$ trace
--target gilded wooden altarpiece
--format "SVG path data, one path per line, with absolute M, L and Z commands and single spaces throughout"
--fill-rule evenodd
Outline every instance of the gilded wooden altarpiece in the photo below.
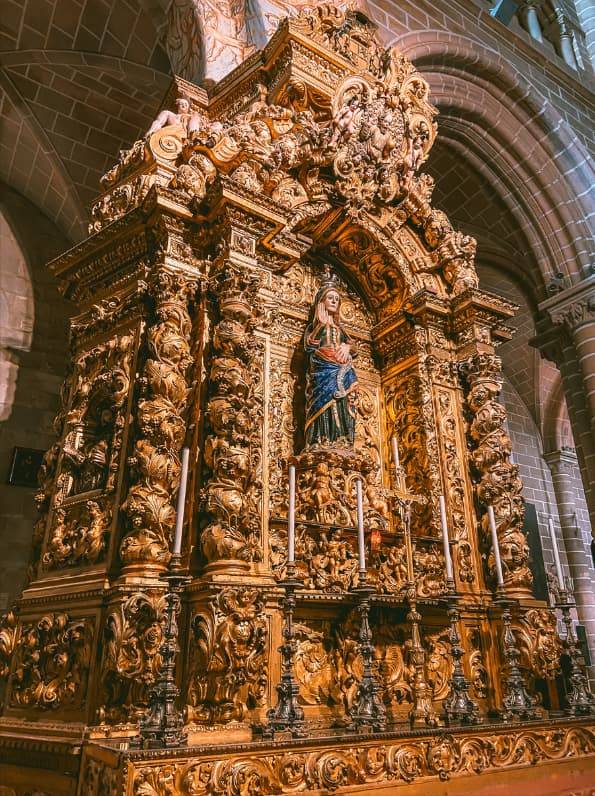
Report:
M 499 394 L 503 379 L 496 346 L 511 335 L 506 326 L 516 307 L 478 288 L 474 239 L 454 229 L 445 214 L 431 205 L 433 180 L 421 170 L 438 131 L 425 80 L 397 50 L 384 50 L 365 15 L 322 6 L 281 23 L 271 42 L 208 92 L 176 78 L 165 106 L 180 94 L 188 103 L 128 149 L 102 180 L 103 192 L 92 207 L 89 237 L 49 265 L 77 309 L 71 323 L 71 357 L 56 425 L 57 443 L 47 452 L 40 475 L 32 556 L 24 594 L 0 625 L 0 675 L 5 683 L 0 768 L 9 793 L 160 795 L 314 793 L 405 785 L 593 754 L 595 746 L 589 717 L 451 729 L 439 718 L 453 675 L 438 498 L 445 495 L 460 617 L 464 670 L 483 717 L 496 716 L 503 699 L 502 611 L 494 601 L 495 564 L 484 506 L 493 504 L 504 570 L 504 593 L 516 602 L 513 625 L 523 675 L 553 710 L 561 707 L 555 686 L 562 647 L 551 610 L 533 598 L 519 476 L 512 461 Z M 323 281 L 330 278 L 341 297 L 342 324 L 357 353 L 358 389 L 354 397 L 355 436 L 350 457 L 334 447 L 314 451 L 305 441 L 307 357 L 302 344 L 310 310 Z M 190 581 L 182 597 L 176 672 L 188 743 L 175 750 L 135 750 L 133 742 L 161 669 L 167 584 L 183 446 L 191 448 L 182 562 Z M 305 741 L 253 741 L 253 727 L 266 721 L 280 676 L 281 582 L 287 572 L 288 465 L 297 462 L 297 493 L 295 675 L 312 736 Z M 353 591 L 358 585 L 355 478 L 362 478 L 368 538 L 368 581 L 373 587 L 371 623 L 381 695 L 390 723 L 382 737 L 350 735 L 349 715 L 363 672 Z M 390 452 L 390 438 L 396 435 L 411 510 L 409 524 L 396 507 L 397 484 Z M 424 730 L 408 731 L 412 707 L 426 704 Z M 407 528 L 411 534 L 414 599 L 407 564 Z M 410 620 L 419 611 L 421 659 Z

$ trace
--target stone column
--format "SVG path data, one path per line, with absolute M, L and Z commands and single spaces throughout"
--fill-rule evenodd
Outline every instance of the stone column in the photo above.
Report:
M 573 477 L 578 467 L 577 455 L 569 449 L 549 452 L 543 456 L 551 471 L 564 545 L 574 589 L 578 620 L 585 628 L 592 660 L 595 660 L 595 580 L 591 564 L 590 550 L 576 524 Z M 595 678 L 595 666 L 590 666 L 591 687 Z
M 575 285 L 540 303 L 540 309 L 546 312 L 555 326 L 560 327 L 555 346 L 539 345 L 546 356 L 553 358 L 560 368 L 574 437 L 578 449 L 580 465 L 593 529 L 595 529 L 595 274 Z

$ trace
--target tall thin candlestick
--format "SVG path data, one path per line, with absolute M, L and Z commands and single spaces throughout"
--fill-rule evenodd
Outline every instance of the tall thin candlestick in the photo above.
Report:
M 177 504 L 176 524 L 175 529 L 172 555 L 179 556 L 181 552 L 183 524 L 184 524 L 184 514 L 187 484 L 189 463 L 189 455 L 190 451 L 188 447 L 183 447 L 181 454 L 181 468 L 180 481 Z
M 294 464 L 289 464 L 289 496 L 288 519 L 288 564 L 292 566 L 295 562 L 295 500 L 296 478 L 296 469 Z
M 560 589 L 564 590 L 564 581 L 562 568 L 559 553 L 556 537 L 554 523 L 552 517 L 548 517 L 548 523 L 553 549 L 554 560 Z
M 359 477 L 356 481 L 357 516 L 358 532 L 358 555 L 360 572 L 366 572 L 365 549 L 364 524 L 363 511 L 362 481 Z
M 394 467 L 398 469 L 400 466 L 400 462 L 398 446 L 397 439 L 393 434 L 391 441 L 392 447 L 393 459 Z
M 446 575 L 447 581 L 454 581 L 453 568 L 450 549 L 447 520 L 445 499 L 443 495 L 439 495 L 439 501 L 441 524 L 446 570 Z
M 503 586 L 504 582 L 502 566 L 500 554 L 498 535 L 493 506 L 489 505 L 487 508 L 488 512 L 488 517 L 492 540 L 492 545 L 495 563 L 498 586 Z

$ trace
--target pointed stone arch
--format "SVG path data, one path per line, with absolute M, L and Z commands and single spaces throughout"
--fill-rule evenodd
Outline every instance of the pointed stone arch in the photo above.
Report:
M 476 150 L 490 149 L 489 162 L 503 184 L 503 196 L 508 199 L 512 212 L 518 212 L 510 201 L 516 195 L 527 208 L 521 222 L 538 262 L 542 284 L 547 284 L 553 274 L 560 271 L 572 281 L 579 281 L 588 270 L 588 242 L 593 234 L 588 219 L 592 211 L 593 167 L 585 147 L 547 99 L 540 100 L 535 88 L 504 59 L 478 42 L 456 34 L 431 30 L 402 36 L 397 45 L 416 64 L 430 85 L 434 101 L 442 113 L 441 135 L 448 138 L 459 127 L 465 140 Z

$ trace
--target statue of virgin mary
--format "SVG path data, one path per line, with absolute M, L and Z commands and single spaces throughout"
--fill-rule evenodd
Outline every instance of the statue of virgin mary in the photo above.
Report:
M 353 340 L 341 325 L 341 298 L 335 277 L 329 276 L 323 282 L 315 297 L 309 322 L 304 335 L 304 346 L 309 358 L 306 391 L 306 409 L 305 436 L 306 448 L 313 446 L 335 446 L 353 447 L 355 438 L 355 397 L 358 385 L 357 377 L 353 364 L 356 348 Z

